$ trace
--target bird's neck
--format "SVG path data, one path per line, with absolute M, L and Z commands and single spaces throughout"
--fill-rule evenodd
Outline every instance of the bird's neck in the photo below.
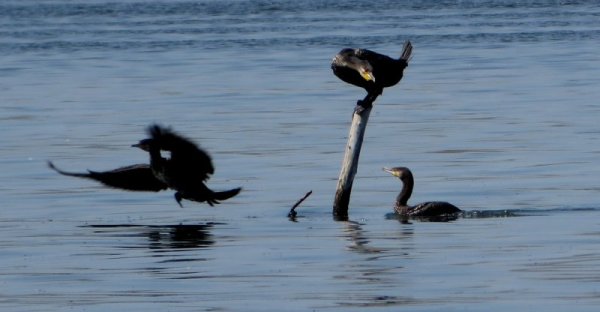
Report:
M 150 159 L 151 163 L 156 164 L 160 164 L 163 160 L 162 155 L 161 157 L 160 149 L 158 146 L 152 145 L 149 149 Z
M 407 206 L 407 203 L 412 193 L 414 185 L 414 183 L 413 179 L 409 177 L 403 180 L 402 179 L 403 185 L 401 192 L 398 195 L 396 201 L 396 206 L 402 207 Z

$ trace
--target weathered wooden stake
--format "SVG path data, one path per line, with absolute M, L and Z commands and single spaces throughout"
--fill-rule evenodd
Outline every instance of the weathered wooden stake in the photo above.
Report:
M 366 127 L 372 107 L 367 107 L 360 114 L 354 113 L 350 129 L 344 158 L 337 186 L 333 207 L 333 212 L 334 216 L 344 218 L 348 217 L 348 209 L 353 180 L 357 171 L 360 153 Z

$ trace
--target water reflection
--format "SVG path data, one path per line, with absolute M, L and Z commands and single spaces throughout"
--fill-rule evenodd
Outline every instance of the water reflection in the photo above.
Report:
M 340 267 L 341 273 L 334 277 L 350 285 L 348 291 L 352 292 L 352 296 L 347 296 L 337 302 L 338 306 L 342 308 L 353 307 L 397 307 L 418 302 L 419 300 L 410 295 L 404 295 L 396 292 L 398 288 L 405 284 L 408 279 L 406 273 L 413 257 L 414 245 L 414 227 L 410 225 L 403 225 L 398 228 L 400 232 L 396 233 L 395 226 L 390 227 L 391 232 L 379 228 L 373 231 L 367 230 L 369 224 L 349 220 L 343 222 L 342 235 L 348 243 L 345 248 L 355 256 L 350 256 L 348 261 Z
M 186 249 L 197 248 L 205 248 L 213 245 L 215 242 L 210 230 L 215 223 L 207 223 L 205 224 L 190 224 L 186 225 L 182 224 L 174 225 L 143 225 L 127 224 L 105 225 L 101 224 L 81 226 L 95 229 L 94 233 L 108 234 L 115 237 L 129 237 L 134 236 L 145 237 L 148 239 L 147 248 L 154 250 Z
M 367 236 L 360 223 L 353 221 L 346 221 L 344 229 L 344 235 L 351 243 L 348 247 L 350 250 L 365 254 L 376 254 L 385 251 L 384 249 L 375 247 L 369 246 L 370 240 Z
M 390 250 L 386 248 L 374 247 L 369 245 L 372 239 L 381 239 L 381 237 L 369 237 L 369 232 L 363 229 L 363 225 L 357 221 L 344 221 L 343 236 L 351 243 L 348 247 L 349 250 L 364 254 L 379 254 Z M 414 234 L 414 228 L 409 226 L 403 226 L 400 230 L 399 235 L 392 238 L 394 240 L 404 240 L 412 238 Z M 394 248 L 398 247 L 395 243 Z
M 214 244 L 214 241 L 209 231 L 213 224 L 199 225 L 178 225 L 166 228 L 166 232 L 159 228 L 148 232 L 147 235 L 150 242 L 149 247 L 151 249 L 177 249 L 202 248 L 210 246 Z

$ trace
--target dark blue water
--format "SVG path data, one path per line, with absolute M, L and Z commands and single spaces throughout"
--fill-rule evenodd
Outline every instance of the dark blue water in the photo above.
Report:
M 225 1 L 56 1 L 1 1 L 0 6 L 0 151 L 0 198 L 0 306 L 3 311 L 129 310 L 227 311 L 310 310 L 504 311 L 508 310 L 595 311 L 599 304 L 600 226 L 600 141 L 600 65 L 600 7 L 593 1 Z M 129 146 L 145 136 L 144 129 L 151 122 L 161 122 L 195 140 L 211 153 L 217 170 L 209 185 L 216 190 L 244 186 L 243 193 L 217 207 L 188 202 L 180 210 L 170 193 L 131 193 L 108 189 L 88 181 L 56 175 L 46 167 L 46 159 L 67 170 L 104 170 L 147 161 L 147 155 Z M 332 57 L 344 46 L 365 47 L 389 55 L 399 55 L 404 40 L 412 40 L 415 52 L 402 82 L 379 97 L 370 118 L 351 201 L 349 222 L 335 222 L 330 214 L 352 110 L 365 91 L 339 81 L 328 68 Z M 415 174 L 416 186 L 411 202 L 445 199 L 470 213 L 450 223 L 412 222 L 406 225 L 389 216 L 401 183 L 381 170 L 385 166 L 408 166 Z M 297 223 L 285 218 L 290 207 L 310 189 L 314 192 L 298 209 Z

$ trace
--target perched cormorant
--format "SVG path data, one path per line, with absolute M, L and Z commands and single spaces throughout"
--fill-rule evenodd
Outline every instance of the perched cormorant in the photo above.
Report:
M 156 192 L 170 188 L 176 191 L 175 198 L 178 204 L 182 207 L 181 200 L 186 199 L 199 202 L 206 202 L 211 206 L 236 195 L 240 192 L 242 188 L 236 188 L 228 191 L 216 192 L 209 189 L 204 183 L 214 171 L 210 156 L 190 141 L 174 133 L 168 129 L 153 125 L 147 129 L 152 138 L 142 140 L 132 146 L 140 148 L 150 153 L 150 164 L 138 164 L 101 172 L 88 170 L 88 173 L 79 173 L 67 172 L 56 168 L 52 162 L 48 161 L 48 167 L 63 175 L 85 178 L 95 180 L 107 186 L 132 191 L 152 191 Z M 170 152 L 171 158 L 162 158 L 161 150 Z
M 357 102 L 356 112 L 360 113 L 366 108 L 371 107 L 376 98 L 382 93 L 384 88 L 392 86 L 396 84 L 402 79 L 404 70 L 407 66 L 412 52 L 412 46 L 410 41 L 406 41 L 401 55 L 399 59 L 395 59 L 366 49 L 360 49 L 346 48 L 341 50 L 333 59 L 331 67 L 335 75 L 342 80 L 348 83 L 364 88 L 368 94 L 364 99 Z
M 405 167 L 395 167 L 393 168 L 383 168 L 383 170 L 400 179 L 403 183 L 403 188 L 397 197 L 394 209 L 396 213 L 402 216 L 427 217 L 434 217 L 454 215 L 462 211 L 459 208 L 447 202 L 426 202 L 413 206 L 409 206 L 407 203 L 412 193 L 414 185 L 413 175 L 409 169 Z
M 147 131 L 151 138 L 142 140 L 133 146 L 149 152 L 150 156 L 150 166 L 156 178 L 168 185 L 168 187 L 176 191 L 175 196 L 177 202 L 181 207 L 181 199 L 187 199 L 193 201 L 202 202 L 206 201 L 211 206 L 236 195 L 241 191 L 241 188 L 237 188 L 226 191 L 216 192 L 209 189 L 204 183 L 214 171 L 214 167 L 210 156 L 191 141 L 179 135 L 167 128 L 156 125 L 151 125 Z M 160 152 L 165 151 L 170 153 L 170 158 L 164 158 Z

